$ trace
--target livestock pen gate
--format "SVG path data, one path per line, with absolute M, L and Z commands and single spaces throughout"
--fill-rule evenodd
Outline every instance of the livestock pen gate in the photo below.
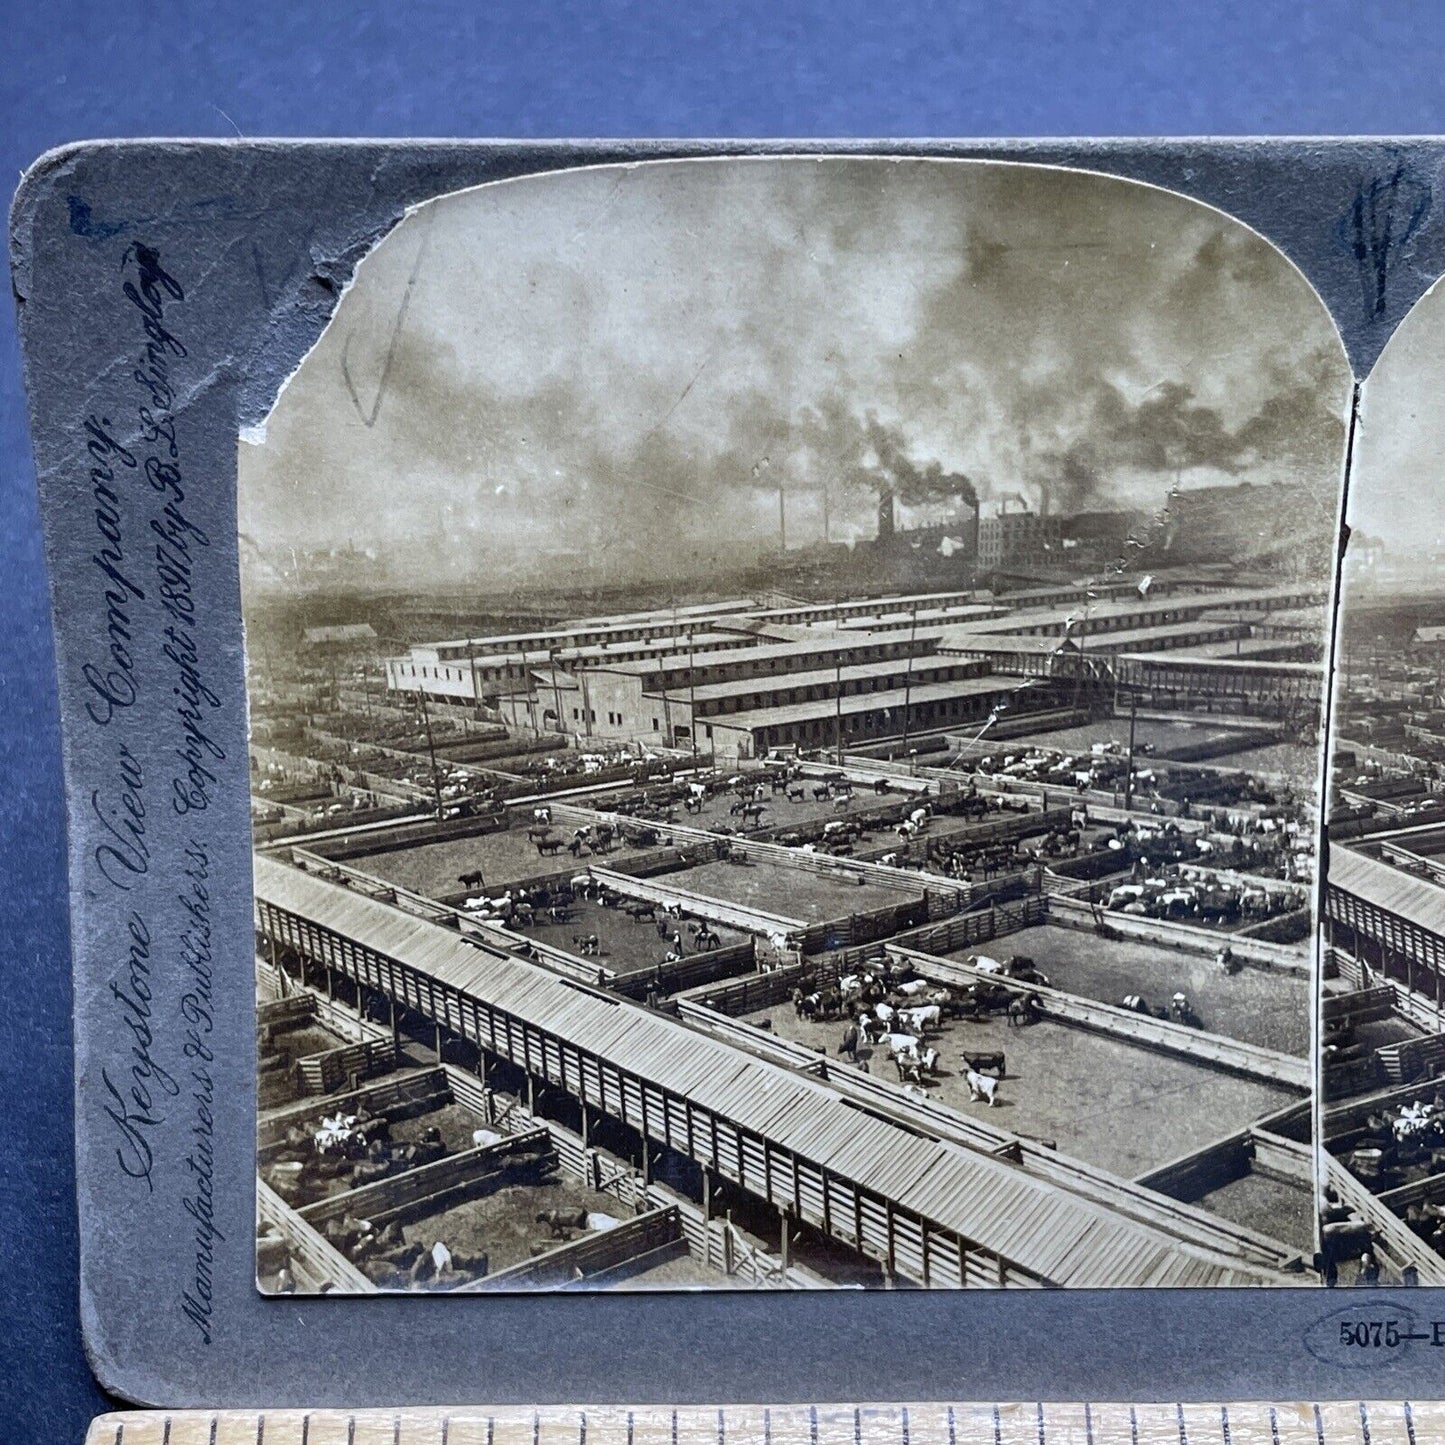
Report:
M 255 863 L 257 924 L 262 934 L 436 1021 L 472 1043 L 629 1127 L 775 1207 L 784 1225 L 801 1221 L 917 1283 L 949 1287 L 1263 1284 L 1295 1282 L 1255 1263 L 1184 1243 L 1030 1176 L 1008 1160 L 951 1144 L 870 1109 L 809 1076 L 752 1056 L 681 1022 L 490 949 L 469 944 L 444 928 L 259 856 Z

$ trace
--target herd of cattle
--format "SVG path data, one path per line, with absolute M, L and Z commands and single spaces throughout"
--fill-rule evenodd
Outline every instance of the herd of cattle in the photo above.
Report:
M 875 970 L 846 975 L 810 993 L 800 986 L 793 990 L 792 1003 L 796 1018 L 820 1022 L 846 1021 L 837 1052 L 854 1063 L 866 1065 L 865 1051 L 885 1050 L 901 1082 L 919 1089 L 939 1076 L 942 1059 L 937 1041 L 955 1019 L 980 1020 L 998 1012 L 1007 1016 L 1010 1025 L 1029 1025 L 1042 1016 L 1038 994 L 985 980 L 957 990 L 939 986 L 886 959 Z M 965 1050 L 960 1054 L 972 1101 L 995 1104 L 999 1082 L 1007 1075 L 1004 1051 Z M 1029 960 L 1021 957 L 997 967 L 1018 983 L 1048 983 Z
M 314 1129 L 292 1126 L 261 1174 L 271 1188 L 298 1207 L 439 1161 L 449 1155 L 439 1128 L 424 1126 L 412 1142 L 394 1140 L 391 1121 L 385 1113 L 374 1114 L 365 1109 L 327 1116 Z M 374 1283 L 386 1289 L 450 1289 L 489 1274 L 488 1254 L 465 1252 L 439 1239 L 428 1245 L 414 1236 L 410 1241 L 396 1220 L 380 1226 L 346 1213 L 319 1226 L 324 1237 Z M 558 1172 L 559 1160 L 550 1144 L 520 1145 L 499 1161 L 499 1185 L 539 1185 L 548 1181 Z M 275 1276 L 277 1293 L 294 1293 L 287 1241 L 263 1227 L 257 1242 L 259 1271 Z M 478 1128 L 471 1139 L 474 1147 L 499 1143 L 503 1136 L 491 1130 Z

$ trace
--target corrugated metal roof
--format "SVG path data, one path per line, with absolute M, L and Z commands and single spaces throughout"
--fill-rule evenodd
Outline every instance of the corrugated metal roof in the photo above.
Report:
M 606 1056 L 628 1072 L 694 1102 L 911 1211 L 1057 1285 L 1135 1286 L 1144 1284 L 1201 1285 L 1288 1283 L 1290 1279 L 1196 1248 L 1031 1176 L 1017 1164 L 958 1145 L 918 1137 L 903 1126 L 852 1104 L 822 1083 L 738 1050 L 659 1013 L 612 999 L 507 955 L 478 949 L 437 925 L 262 855 L 254 856 L 256 897 L 363 944 L 588 1052 Z
M 1414 876 L 1357 850 L 1335 845 L 1330 850 L 1327 880 L 1329 887 L 1342 890 L 1398 916 L 1435 935 L 1445 939 L 1445 888 L 1431 881 Z

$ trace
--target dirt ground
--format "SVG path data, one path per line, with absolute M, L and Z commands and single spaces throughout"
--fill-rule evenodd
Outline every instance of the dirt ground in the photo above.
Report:
M 543 874 L 563 872 L 575 862 L 567 851 L 548 857 L 541 857 L 522 826 L 511 830 L 442 842 L 423 843 L 346 860 L 348 866 L 432 898 L 452 897 L 467 891 L 477 894 L 504 888 L 507 884 Z M 595 857 L 584 852 L 579 862 L 583 867 L 589 860 L 611 865 L 620 860 L 637 856 L 639 851 L 625 846 Z M 461 874 L 482 870 L 486 884 L 480 889 L 467 890 L 459 881 Z M 570 830 L 557 824 L 552 830 L 559 836 L 570 839 Z
M 839 919 L 906 902 L 908 895 L 872 885 L 850 882 L 846 878 L 812 873 L 808 871 L 753 861 L 744 866 L 725 862 L 708 863 L 665 875 L 663 880 L 707 896 L 810 924 Z
M 1002 1017 L 980 1023 L 957 1021 L 932 1041 L 942 1054 L 941 1074 L 929 1087 L 929 1094 L 965 1114 L 975 1115 L 1008 1131 L 1054 1141 L 1061 1152 L 1132 1179 L 1297 1100 L 1295 1091 L 1234 1076 L 1185 1060 L 1139 1048 L 1123 1041 L 1046 1021 L 1027 1028 L 1011 1028 Z M 815 1024 L 795 1019 L 790 1002 L 772 1008 L 745 1016 L 753 1022 L 769 1019 L 776 1034 L 811 1045 L 820 1044 L 836 1059 L 842 1023 Z M 962 1066 L 962 1053 L 1005 1051 L 1007 1071 L 993 1107 L 971 1102 Z M 876 1077 L 896 1081 L 894 1066 L 882 1052 L 867 1061 Z
M 574 953 L 578 951 L 576 938 L 595 934 L 600 942 L 596 962 L 621 974 L 652 970 L 673 947 L 668 939 L 659 936 L 656 924 L 650 921 L 636 921 L 622 909 L 607 908 L 594 901 L 578 899 L 572 904 L 570 922 L 553 924 L 541 913 L 532 927 L 516 930 L 542 942 Z M 714 925 L 723 949 L 745 941 L 747 935 L 738 930 Z M 698 956 L 685 925 L 668 920 L 668 933 L 681 932 L 684 957 Z
M 804 779 L 805 797 L 801 803 L 790 802 L 784 793 L 765 792 L 761 801 L 768 805 L 759 825 L 765 829 L 785 829 L 820 820 L 840 819 L 902 801 L 906 794 L 890 790 L 878 795 L 872 787 L 858 786 L 844 808 L 838 806 L 839 800 L 829 798 L 815 799 L 813 795 L 817 780 Z M 729 791 L 707 799 L 700 813 L 689 813 L 679 807 L 675 820 L 680 824 L 714 830 L 724 826 L 743 832 L 742 818 L 731 814 L 730 809 L 739 799 Z
M 1139 994 L 1154 1008 L 1166 1007 L 1174 991 L 1184 991 L 1208 1031 L 1303 1058 L 1310 1046 L 1309 987 L 1305 975 L 1248 968 L 1227 977 L 1210 958 L 1133 940 L 1104 939 L 1095 933 L 1047 924 L 1021 930 L 980 949 L 959 950 L 947 956 L 958 960 L 980 951 L 999 957 L 1031 956 L 1053 986 L 1099 1002 L 1118 1005 L 1127 994 Z
M 1209 1212 L 1293 1246 L 1309 1257 L 1314 1253 L 1315 1208 L 1311 1190 L 1266 1175 L 1250 1172 L 1192 1202 Z

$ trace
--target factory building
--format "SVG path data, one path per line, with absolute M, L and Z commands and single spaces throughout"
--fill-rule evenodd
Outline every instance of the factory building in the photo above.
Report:
M 982 519 L 978 531 L 978 565 L 985 571 L 1016 569 L 1021 567 L 1059 565 L 1063 562 L 1062 532 L 1064 519 L 1056 516 L 1044 516 L 1028 511 L 1010 511 Z

